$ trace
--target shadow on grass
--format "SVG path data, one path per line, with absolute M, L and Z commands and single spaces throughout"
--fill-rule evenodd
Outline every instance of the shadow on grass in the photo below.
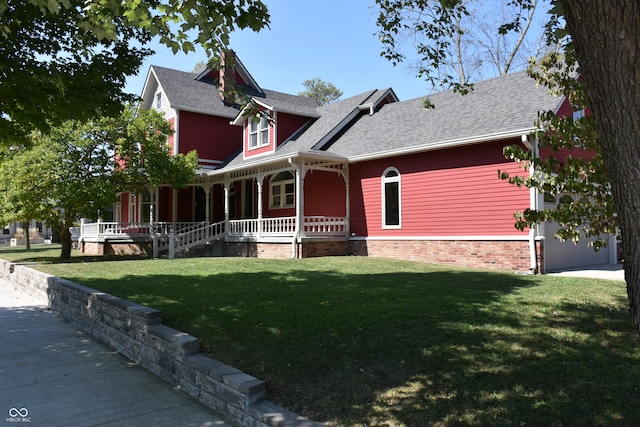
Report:
M 0 258 L 15 263 L 34 263 L 45 264 L 78 263 L 116 261 L 145 260 L 151 258 L 147 255 L 89 255 L 81 253 L 78 249 L 73 249 L 71 258 L 67 259 L 61 259 L 61 245 L 57 244 L 34 244 L 28 252 L 24 246 L 10 247 L 4 247 L 0 248 Z
M 283 273 L 272 271 L 194 276 L 171 275 L 127 276 L 114 281 L 83 279 L 82 284 L 162 310 L 164 323 L 201 338 L 203 349 L 213 357 L 267 381 L 271 400 L 317 421 L 352 426 L 502 425 L 513 426 L 640 425 L 638 386 L 640 382 L 640 355 L 629 323 L 624 297 L 612 294 L 613 301 L 573 301 L 560 291 L 548 298 L 539 296 L 555 286 L 553 279 L 492 272 L 464 271 L 403 272 L 344 274 L 340 272 L 295 270 Z

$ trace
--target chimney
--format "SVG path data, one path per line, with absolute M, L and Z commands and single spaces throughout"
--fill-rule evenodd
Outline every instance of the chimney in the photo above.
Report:
M 219 89 L 223 102 L 228 105 L 234 104 L 236 99 L 235 93 L 236 89 L 236 81 L 235 76 L 236 72 L 235 61 L 235 52 L 232 50 L 222 50 L 220 56 L 219 83 Z

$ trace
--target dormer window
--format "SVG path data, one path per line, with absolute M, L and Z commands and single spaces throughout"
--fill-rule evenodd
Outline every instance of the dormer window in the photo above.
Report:
M 157 93 L 156 96 L 156 109 L 158 109 L 158 110 L 162 108 L 162 93 Z
M 269 144 L 269 121 L 265 116 L 260 116 L 260 118 L 252 117 L 249 121 L 249 149 L 253 149 L 270 145 Z

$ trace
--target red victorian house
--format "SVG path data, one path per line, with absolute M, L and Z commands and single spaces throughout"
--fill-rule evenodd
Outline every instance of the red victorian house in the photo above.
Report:
M 423 98 L 399 102 L 392 89 L 374 90 L 322 107 L 311 99 L 262 89 L 237 58 L 216 70 L 206 70 L 197 74 L 151 66 L 143 91 L 142 108 L 163 110 L 176 131 L 169 143 L 175 153 L 198 152 L 201 167 L 191 186 L 185 189 L 150 188 L 143 194 L 122 194 L 114 213 L 115 222 L 82 225 L 82 250 L 97 253 L 121 253 L 139 250 L 172 256 L 199 245 L 220 256 L 305 257 L 328 255 L 355 255 L 412 259 L 440 263 L 528 271 L 542 271 L 591 264 L 615 263 L 615 240 L 609 250 L 595 252 L 585 244 L 561 243 L 553 238 L 553 225 L 548 224 L 522 232 L 514 228 L 514 212 L 546 203 L 543 196 L 532 190 L 517 188 L 498 178 L 498 169 L 523 174 L 520 165 L 504 158 L 503 147 L 518 143 L 536 151 L 534 122 L 540 110 L 561 110 L 564 100 L 552 96 L 523 72 L 476 83 L 474 92 L 463 97 L 448 90 L 430 97 L 436 109 L 424 109 Z M 230 85 L 245 92 L 262 115 L 249 115 L 232 99 L 224 99 Z

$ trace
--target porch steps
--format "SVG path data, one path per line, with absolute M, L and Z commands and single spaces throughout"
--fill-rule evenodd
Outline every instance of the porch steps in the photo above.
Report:
M 225 236 L 225 221 L 211 224 L 204 223 L 182 230 L 178 233 L 173 232 L 160 235 L 154 243 L 154 257 L 158 257 L 161 253 L 168 252 L 169 258 L 175 258 L 177 254 L 193 250 L 192 248 L 200 247 L 212 242 L 219 241 Z

